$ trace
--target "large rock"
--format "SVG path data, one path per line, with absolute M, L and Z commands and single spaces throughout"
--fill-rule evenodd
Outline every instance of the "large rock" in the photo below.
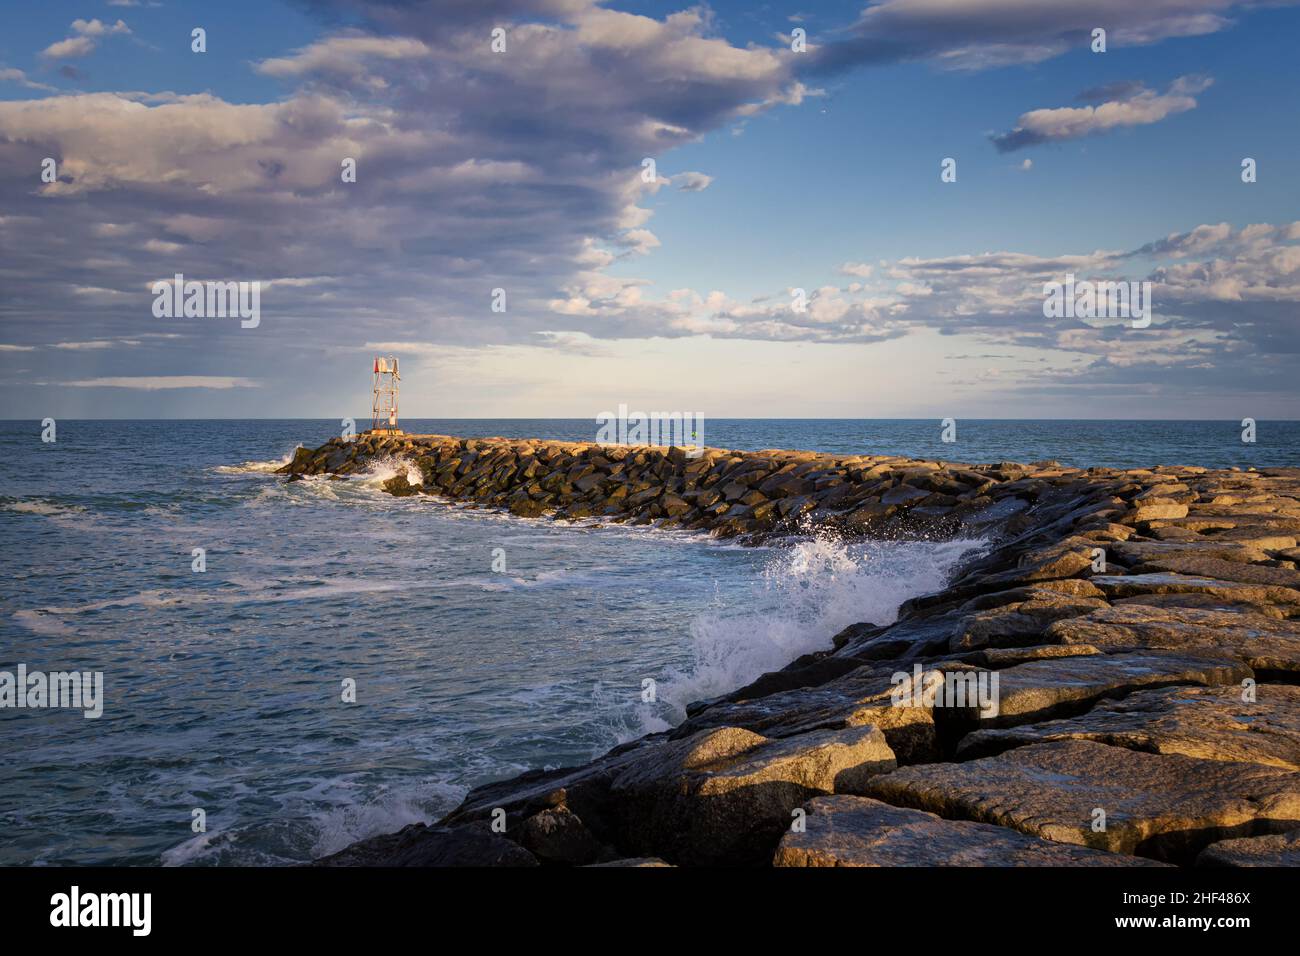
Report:
M 949 647 L 954 652 L 990 647 L 1017 647 L 1042 643 L 1041 638 L 1048 625 L 1058 620 L 1080 616 L 1109 605 L 1099 598 L 1079 597 L 1045 591 L 1033 599 L 976 612 L 967 616 L 950 638 Z
M 1090 581 L 1110 597 L 1127 597 L 1140 594 L 1201 593 L 1239 602 L 1266 604 L 1271 603 L 1300 604 L 1300 591 L 1287 587 L 1264 584 L 1255 584 L 1167 572 L 1155 572 L 1118 576 L 1093 576 Z
M 590 867 L 647 868 L 671 868 L 673 865 L 655 857 L 637 857 L 619 859 L 601 863 L 589 864 Z
M 1225 840 L 1206 847 L 1196 859 L 1197 866 L 1228 867 L 1300 867 L 1300 828 L 1285 834 L 1281 834 Z
M 1232 541 L 1225 542 L 1212 539 L 1199 539 L 1184 541 L 1127 541 L 1117 542 L 1109 546 L 1108 550 L 1123 563 L 1136 564 L 1172 558 L 1204 557 L 1239 563 L 1246 563 L 1267 558 L 1266 552 Z
M 1174 687 L 1140 691 L 1118 701 L 1104 701 L 1080 716 L 1002 729 L 981 729 L 964 737 L 957 746 L 957 759 L 971 759 L 991 755 L 1016 747 L 1061 740 L 1087 740 L 1157 754 L 1175 754 L 1204 759 L 1247 762 L 1300 771 L 1300 687 L 1265 683 L 1254 688 L 1255 702 L 1245 700 L 1242 686 L 1209 687 Z
M 418 489 L 410 483 L 405 474 L 400 474 L 386 480 L 382 484 L 382 489 L 388 493 L 395 496 L 402 497 L 413 495 L 417 493 Z
M 793 811 L 817 794 L 863 791 L 872 777 L 897 765 L 881 731 L 869 726 L 836 731 L 822 731 L 774 741 L 735 727 L 709 730 L 659 748 L 622 771 L 611 783 L 610 797 L 619 803 L 622 822 L 619 847 L 640 855 L 654 855 L 679 864 L 710 865 L 724 864 L 755 865 L 768 862 L 781 832 L 791 824 Z
M 1189 863 L 1204 845 L 1226 838 L 1286 831 L 1300 822 L 1300 774 L 1262 765 L 1148 754 L 1086 741 L 1066 741 L 1027 746 L 993 757 L 967 762 L 906 767 L 872 780 L 866 794 L 893 804 L 1014 828 L 1034 836 L 1113 852 L 1132 853 L 1176 863 Z M 1094 830 L 1099 810 L 1105 813 L 1105 830 Z
M 585 826 L 577 815 L 563 805 L 543 810 L 526 819 L 520 828 L 518 835 L 519 843 L 542 861 L 574 865 L 584 865 L 600 859 L 603 854 L 604 848 Z
M 975 678 L 987 683 L 997 676 L 996 709 L 980 715 L 972 704 L 964 708 L 970 719 L 978 719 L 981 726 L 997 727 L 1031 722 L 1067 713 L 1075 713 L 1103 698 L 1120 697 L 1140 689 L 1174 684 L 1213 685 L 1239 685 L 1243 679 L 1253 676 L 1249 668 L 1232 658 L 1156 651 L 1052 658 L 1024 663 Z
M 475 866 L 538 866 L 538 860 L 534 856 L 514 842 L 492 831 L 486 823 L 454 827 L 429 827 L 424 824 L 412 824 L 397 832 L 362 841 L 316 862 L 318 866 L 452 867 Z
M 967 821 L 949 820 L 921 810 L 897 807 L 866 797 L 836 795 L 816 798 L 808 803 L 804 832 L 789 832 L 783 836 L 772 863 L 780 867 L 877 867 L 936 866 L 989 867 L 1098 866 L 1160 866 L 1158 862 L 1036 838 L 1005 827 Z
M 1300 588 L 1300 571 L 1284 568 L 1244 563 L 1201 554 L 1172 554 L 1167 556 L 1147 558 L 1132 569 L 1137 573 L 1156 572 L 1168 572 L 1234 582 L 1277 586 L 1293 590 Z
M 1157 648 L 1191 650 L 1200 649 L 1219 651 L 1241 659 L 1258 672 L 1300 672 L 1300 622 L 1235 611 L 1140 605 L 1120 605 L 1083 616 L 1055 622 L 1047 628 L 1047 639 L 1069 644 L 1089 644 L 1101 648 Z
M 1126 520 L 1135 524 L 1143 523 L 1158 519 L 1174 519 L 1186 517 L 1188 513 L 1188 505 L 1172 501 L 1154 498 L 1143 502 L 1126 516 Z
M 818 730 L 873 726 L 881 730 L 900 764 L 933 760 L 937 757 L 934 721 L 929 707 L 894 704 L 894 691 L 900 684 L 894 677 L 901 672 L 897 665 L 866 665 L 816 687 L 802 687 L 761 696 L 732 698 L 696 712 L 672 733 L 673 737 L 686 737 L 705 729 L 726 726 L 740 727 L 771 738 L 783 738 Z M 902 668 L 905 677 L 910 672 Z

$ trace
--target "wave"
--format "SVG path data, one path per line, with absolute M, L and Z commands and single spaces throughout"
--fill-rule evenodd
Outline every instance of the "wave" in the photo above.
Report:
M 214 865 L 260 866 L 293 864 L 333 854 L 358 841 L 399 830 L 413 823 L 431 823 L 457 805 L 467 792 L 467 787 L 437 780 L 401 788 L 379 787 L 377 794 L 346 779 L 308 779 L 306 788 L 275 798 L 282 812 L 267 820 L 256 814 L 223 826 L 221 819 L 207 818 L 210 829 L 162 852 L 159 861 L 163 866 Z
M 743 609 L 717 607 L 697 617 L 691 625 L 691 661 L 683 667 L 669 668 L 656 687 L 657 703 L 639 705 L 630 723 L 614 729 L 619 742 L 670 728 L 684 719 L 687 704 L 732 692 L 770 671 L 779 670 L 804 654 L 832 649 L 832 638 L 847 626 L 864 621 L 880 625 L 892 623 L 905 600 L 942 589 L 958 563 L 986 546 L 986 540 L 847 542 L 836 537 L 818 536 L 775 548 Z
M 76 505 L 61 505 L 45 500 L 38 499 L 34 500 L 13 500 L 0 505 L 5 510 L 17 513 L 54 517 L 81 514 L 87 510 L 83 507 Z
M 365 470 L 355 477 L 350 479 L 350 484 L 359 485 L 366 488 L 380 490 L 385 482 L 399 475 L 404 475 L 412 486 L 421 487 L 423 482 L 423 475 L 419 468 L 409 459 L 398 456 L 388 456 L 369 460 Z
M 218 473 L 225 474 L 260 474 L 273 473 L 291 462 L 296 451 L 301 445 L 300 443 L 295 449 L 277 460 L 261 461 L 246 461 L 238 465 L 226 465 L 216 466 L 213 470 Z

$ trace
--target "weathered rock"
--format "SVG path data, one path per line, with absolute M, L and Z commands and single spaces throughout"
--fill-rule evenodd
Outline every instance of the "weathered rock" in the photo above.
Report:
M 1144 651 L 1135 653 L 1077 656 L 1033 661 L 997 671 L 997 705 L 984 715 L 979 714 L 973 700 L 965 710 L 970 719 L 978 719 L 981 726 L 1000 727 L 1040 720 L 1061 714 L 1075 712 L 1104 698 L 1119 697 L 1143 688 L 1180 684 L 1211 686 L 1236 685 L 1253 674 L 1250 669 L 1234 659 L 1174 652 Z
M 695 713 L 672 733 L 674 737 L 686 737 L 708 728 L 727 726 L 740 727 L 771 738 L 783 738 L 815 731 L 870 726 L 880 729 L 899 762 L 910 763 L 935 759 L 937 755 L 934 723 L 930 708 L 895 705 L 893 697 L 898 683 L 894 678 L 900 668 L 892 666 L 864 666 L 815 687 L 804 687 L 749 698 L 737 695 Z
M 1110 597 L 1126 597 L 1138 594 L 1203 593 L 1230 600 L 1253 603 L 1277 603 L 1300 604 L 1300 591 L 1287 587 L 1247 583 L 1166 572 L 1116 576 L 1094 576 L 1091 581 Z
M 949 648 L 955 652 L 986 647 L 1016 647 L 1042 643 L 1042 637 L 1048 625 L 1057 620 L 1084 615 L 1098 609 L 1108 607 L 1107 602 L 1098 598 L 1075 597 L 1043 590 L 1036 599 L 968 614 L 949 642 Z
M 1053 623 L 1047 630 L 1047 639 L 1069 644 L 1087 643 L 1100 648 L 1148 648 L 1212 650 L 1230 654 L 1245 662 L 1257 672 L 1300 671 L 1300 622 L 1275 619 L 1256 614 L 1194 608 L 1154 607 L 1143 605 L 1121 605 Z
M 919 866 L 1005 867 L 1080 866 L 1161 866 L 1155 861 L 1031 837 L 1014 829 L 982 823 L 946 819 L 925 811 L 897 807 L 866 797 L 836 795 L 815 798 L 808 803 L 804 832 L 790 832 L 783 836 L 772 863 L 780 867 L 896 867 Z
M 1212 844 L 1201 851 L 1196 860 L 1197 866 L 1224 867 L 1291 867 L 1300 866 L 1300 828 L 1287 833 L 1225 840 Z
M 1019 648 L 990 648 L 975 653 L 968 658 L 974 663 L 990 669 L 1002 669 L 1037 660 L 1100 654 L 1100 650 L 1090 645 L 1079 644 L 1077 645 L 1042 645 Z
M 1300 572 L 1277 567 L 1271 567 L 1232 561 L 1203 555 L 1173 554 L 1168 556 L 1147 558 L 1133 569 L 1136 573 L 1159 572 L 1171 572 L 1225 581 L 1278 586 L 1294 590 L 1300 587 Z
M 516 495 L 510 499 L 508 507 L 511 513 L 519 517 L 534 518 L 540 516 L 549 510 L 547 504 L 543 501 L 531 499 L 526 495 Z
M 1194 535 L 1191 540 L 1175 541 L 1129 541 L 1116 542 L 1108 549 L 1114 558 L 1128 564 L 1135 565 L 1168 558 L 1201 557 L 1241 563 L 1264 559 L 1267 555 L 1264 551 L 1249 547 L 1239 542 L 1205 539 Z
M 768 861 L 781 832 L 790 824 L 792 811 L 817 793 L 863 790 L 872 776 L 893 768 L 896 762 L 880 731 L 872 726 L 835 731 L 822 731 L 774 741 L 738 728 L 711 729 L 659 749 L 622 771 L 612 782 L 610 794 L 622 806 L 623 828 L 619 845 L 643 855 L 658 855 L 671 862 L 701 865 L 724 863 L 758 864 Z
M 546 862 L 582 865 L 596 861 L 601 857 L 604 849 L 599 841 L 594 837 L 577 816 L 564 806 L 559 806 L 540 811 L 524 821 L 518 835 L 518 842 L 539 859 Z
M 1188 513 L 1188 505 L 1159 499 L 1153 499 L 1144 502 L 1125 517 L 1135 525 L 1157 519 L 1172 519 L 1185 517 Z
M 538 862 L 534 856 L 516 843 L 492 831 L 485 823 L 455 827 L 429 827 L 424 824 L 412 824 L 395 833 L 372 838 L 353 845 L 340 852 L 316 861 L 317 866 L 394 866 L 398 867 L 537 866 Z
M 624 867 L 647 868 L 671 868 L 672 865 L 656 857 L 636 857 L 632 858 L 626 858 L 588 865 L 594 867 Z
M 382 483 L 382 489 L 388 493 L 395 496 L 402 497 L 416 494 L 418 489 L 411 485 L 406 475 L 400 474 L 388 479 Z
M 1253 688 L 1255 701 L 1248 700 L 1243 686 L 1202 687 L 1184 686 L 1139 691 L 1121 700 L 1101 702 L 1086 713 L 1074 717 L 999 729 L 980 729 L 964 737 L 957 747 L 957 759 L 972 759 L 999 753 L 1014 747 L 1063 740 L 1087 740 L 1157 754 L 1176 754 L 1203 759 L 1248 762 L 1300 771 L 1300 686 L 1265 684 Z
M 872 780 L 866 794 L 887 802 L 966 819 L 1012 827 L 1034 836 L 1113 852 L 1132 853 L 1172 862 L 1189 863 L 1206 844 L 1225 838 L 1285 831 L 1300 822 L 1300 774 L 1255 764 L 1147 754 L 1087 741 L 1065 741 L 1022 747 L 994 757 L 960 763 L 905 767 Z M 1094 829 L 1098 809 L 1105 813 L 1105 830 Z

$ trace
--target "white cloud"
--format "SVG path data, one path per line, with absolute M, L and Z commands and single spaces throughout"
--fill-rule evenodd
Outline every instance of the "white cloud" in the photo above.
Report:
M 671 177 L 670 181 L 676 186 L 678 190 L 691 192 L 704 191 L 713 181 L 713 177 L 703 173 L 691 171 L 678 174 Z
M 0 82 L 7 82 L 16 83 L 29 89 L 52 91 L 55 87 L 29 79 L 23 70 L 12 68 L 0 68 Z
M 1214 82 L 1208 77 L 1185 76 L 1175 80 L 1163 95 L 1142 87 L 1127 91 L 1122 98 L 1094 105 L 1033 110 L 1022 115 L 1013 130 L 991 137 L 1000 152 L 1009 152 L 1030 146 L 1079 138 L 1120 128 L 1154 124 L 1172 115 L 1194 109 L 1197 105 L 1196 95 L 1208 88 Z
M 91 20 L 75 19 L 70 26 L 76 35 L 54 43 L 43 50 L 40 55 L 50 59 L 62 59 L 79 57 L 87 55 L 95 49 L 98 39 L 112 35 L 131 35 L 131 29 L 120 19 L 110 25 L 96 18 Z

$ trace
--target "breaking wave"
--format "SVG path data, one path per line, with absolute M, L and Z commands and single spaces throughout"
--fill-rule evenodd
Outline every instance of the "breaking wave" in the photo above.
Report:
M 832 649 L 832 638 L 851 623 L 891 624 L 905 600 L 942 589 L 956 565 L 985 547 L 984 540 L 846 542 L 837 538 L 819 536 L 774 549 L 745 606 L 717 607 L 697 617 L 691 625 L 691 662 L 684 667 L 670 669 L 656 687 L 657 703 L 641 705 L 632 723 L 617 735 L 622 740 L 669 728 L 684 719 L 687 704 L 735 691 L 767 672 L 781 669 L 803 654 Z

